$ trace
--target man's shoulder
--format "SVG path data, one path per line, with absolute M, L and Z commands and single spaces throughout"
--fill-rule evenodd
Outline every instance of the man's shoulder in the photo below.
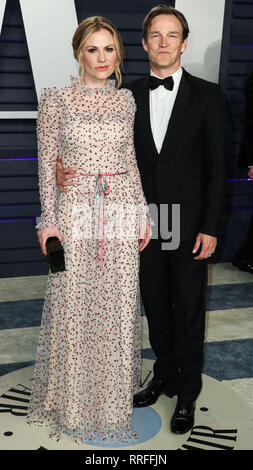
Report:
M 220 88 L 220 85 L 197 76 L 191 74 L 183 68 L 183 75 L 187 81 L 188 81 L 193 85 L 200 89 L 207 90 Z M 129 81 L 123 82 L 122 87 L 125 88 L 129 89 L 133 92 L 143 88 L 147 81 L 148 75 L 146 75 Z
M 143 76 L 145 77 L 140 77 L 133 80 L 127 81 L 128 82 L 124 82 L 123 81 L 122 88 L 126 88 L 130 90 L 135 94 L 135 92 L 142 88 L 145 83 L 146 83 L 147 77 L 148 76 Z
M 187 80 L 189 80 L 192 84 L 194 86 L 200 89 L 205 90 L 220 89 L 220 85 L 214 82 L 209 81 L 200 77 L 193 75 L 188 72 L 184 70 L 184 74 Z
M 185 78 L 191 85 L 193 90 L 195 90 L 197 94 L 204 96 L 211 95 L 218 95 L 223 94 L 222 91 L 221 87 L 218 83 L 212 82 L 203 78 L 192 75 L 184 70 L 184 74 Z
M 211 99 L 218 103 L 225 102 L 226 100 L 223 89 L 220 84 L 213 82 L 207 80 L 191 74 L 186 71 L 184 75 L 185 77 L 185 81 L 189 83 L 191 88 L 191 92 L 201 101 L 203 100 L 203 103 L 210 103 Z

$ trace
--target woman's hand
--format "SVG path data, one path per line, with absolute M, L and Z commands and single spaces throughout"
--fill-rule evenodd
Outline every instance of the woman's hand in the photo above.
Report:
M 144 249 L 148 244 L 152 235 L 151 227 L 150 224 L 145 222 L 141 224 L 140 229 L 139 248 L 139 250 L 140 252 L 144 250 Z
M 61 242 L 63 239 L 63 238 L 58 228 L 56 227 L 47 227 L 49 228 L 44 228 L 40 229 L 37 231 L 37 235 L 43 255 L 46 256 L 47 252 L 46 251 L 46 242 L 49 237 L 57 237 Z

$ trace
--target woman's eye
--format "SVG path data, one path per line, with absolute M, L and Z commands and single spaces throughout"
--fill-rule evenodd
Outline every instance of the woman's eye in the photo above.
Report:
M 115 50 L 111 47 L 109 47 L 105 50 L 107 50 L 107 52 L 112 52 Z
M 95 52 L 97 50 L 93 49 L 89 49 L 88 52 L 91 53 Z

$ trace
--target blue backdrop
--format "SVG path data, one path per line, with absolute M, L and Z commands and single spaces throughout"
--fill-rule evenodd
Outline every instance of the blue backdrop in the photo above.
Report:
M 40 208 L 38 188 L 35 123 L 35 119 L 0 119 L 0 277 L 46 274 L 48 270 L 40 250 L 34 228 L 36 217 L 40 215 Z M 226 0 L 226 4 L 220 73 L 220 83 L 226 95 L 231 119 L 231 150 L 230 155 L 227 196 L 222 234 L 214 261 L 229 261 L 244 238 L 252 208 L 252 183 L 247 181 L 247 171 L 237 169 L 236 161 L 242 136 L 243 126 L 244 95 L 243 88 L 248 75 L 253 68 L 253 3 L 235 0 Z M 0 111 L 37 110 L 37 99 L 19 2 L 15 0 L 7 0 L 7 4 L 0 39 Z M 124 66 L 124 80 L 128 81 L 149 71 L 147 57 L 141 46 L 141 34 L 142 20 L 149 9 L 159 2 L 148 0 L 130 0 L 126 2 L 95 0 L 90 7 L 81 0 L 75 0 L 78 22 L 86 17 L 95 14 L 102 14 L 110 19 L 118 26 L 126 47 Z M 166 2 L 174 7 L 174 1 Z

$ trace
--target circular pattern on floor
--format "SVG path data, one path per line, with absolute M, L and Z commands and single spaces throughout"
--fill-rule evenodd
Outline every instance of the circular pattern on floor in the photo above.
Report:
M 163 450 L 253 450 L 253 411 L 241 395 L 223 383 L 203 375 L 203 389 L 196 403 L 195 424 L 192 431 L 182 436 L 175 435 L 170 432 L 169 423 L 176 404 L 176 398 L 171 399 L 162 395 L 153 407 L 134 410 L 134 419 L 140 438 L 140 443 L 126 449 L 141 450 L 150 450 L 154 449 Z M 29 399 L 29 390 L 33 373 L 33 365 L 0 377 L 0 410 L 1 414 L 0 427 L 0 449 L 7 450 L 36 450 L 42 448 L 50 450 L 94 450 L 105 449 L 104 445 L 78 445 L 72 442 L 70 438 L 64 435 L 58 443 L 48 437 L 48 429 L 28 426 L 25 421 L 27 406 Z M 153 360 L 143 360 L 143 381 L 153 369 Z M 120 449 L 116 447 L 107 446 L 111 449 Z
M 134 427 L 138 435 L 139 444 L 140 444 L 149 440 L 156 436 L 160 429 L 162 424 L 161 418 L 158 412 L 156 412 L 151 406 L 146 408 L 139 408 L 133 410 L 133 419 Z M 96 441 L 90 441 L 90 446 L 108 448 L 120 448 L 125 447 L 129 448 L 129 444 L 116 444 L 112 442 L 104 441 L 98 437 L 97 437 Z

